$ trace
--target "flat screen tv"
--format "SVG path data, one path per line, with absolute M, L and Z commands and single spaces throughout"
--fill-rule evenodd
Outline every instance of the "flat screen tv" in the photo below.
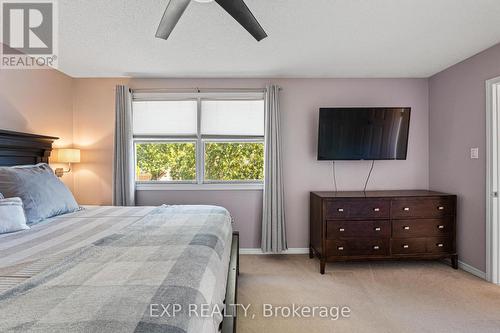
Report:
M 318 160 L 405 160 L 407 155 L 408 134 L 411 108 L 385 107 L 372 107 L 368 108 L 321 108 L 319 114 L 318 156 Z

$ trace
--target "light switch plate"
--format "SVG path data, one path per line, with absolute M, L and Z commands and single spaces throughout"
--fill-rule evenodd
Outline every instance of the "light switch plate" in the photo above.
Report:
M 476 148 L 471 148 L 470 151 L 470 158 L 473 159 L 479 159 L 479 148 L 475 147 Z

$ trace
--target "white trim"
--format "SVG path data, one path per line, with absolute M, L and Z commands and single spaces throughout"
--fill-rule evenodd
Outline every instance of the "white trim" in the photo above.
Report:
M 496 139 L 500 137 L 499 133 L 500 127 L 498 110 L 499 106 L 496 105 L 499 97 L 494 89 L 496 85 L 500 85 L 500 77 L 486 81 L 486 272 L 485 276 L 488 281 L 496 284 L 500 284 L 500 236 L 499 213 L 500 205 L 498 196 L 499 188 L 499 146 Z
M 201 131 L 202 123 L 201 124 L 202 118 L 201 100 L 199 97 L 197 100 L 197 135 L 196 154 L 195 158 L 196 168 L 196 175 L 197 179 L 196 181 L 198 185 L 203 185 L 203 180 L 205 176 L 205 145 L 202 141 Z
M 473 275 L 482 279 L 486 280 L 486 272 L 484 272 L 468 264 L 461 261 L 458 261 L 458 267 L 462 270 L 467 272 Z
M 236 183 L 215 183 L 211 184 L 181 183 L 171 183 L 173 184 L 165 183 L 136 183 L 136 191 L 174 191 L 184 190 L 188 191 L 209 190 L 263 190 L 263 183 L 244 183 L 240 184 Z
M 259 248 L 240 248 L 239 253 L 243 255 L 268 255 L 273 253 L 263 253 L 261 249 Z M 281 253 L 281 254 L 285 255 L 296 254 L 308 254 L 309 252 L 309 248 L 289 248 L 288 250 Z

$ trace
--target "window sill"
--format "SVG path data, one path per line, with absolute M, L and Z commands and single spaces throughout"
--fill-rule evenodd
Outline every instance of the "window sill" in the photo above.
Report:
M 241 184 L 233 183 L 224 183 L 202 184 L 169 184 L 161 183 L 157 184 L 153 183 L 137 183 L 136 186 L 136 191 L 179 191 L 191 191 L 208 190 L 206 191 L 215 190 L 232 190 L 236 191 L 247 190 L 263 190 L 263 184 L 259 183 L 252 184 L 252 183 Z

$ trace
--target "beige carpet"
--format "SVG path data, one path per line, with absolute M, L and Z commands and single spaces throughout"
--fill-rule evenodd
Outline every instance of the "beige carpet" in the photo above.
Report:
M 500 287 L 488 283 L 470 274 L 460 270 L 454 270 L 440 262 L 391 262 L 327 264 L 326 275 L 319 275 L 319 261 L 303 255 L 269 256 L 241 255 L 238 301 L 243 304 L 252 304 L 247 317 L 243 317 L 244 311 L 239 310 L 238 333 L 251 333 L 282 332 L 286 333 L 303 332 L 485 332 L 500 332 Z M 351 310 L 351 317 L 334 321 L 324 318 L 264 318 L 262 308 L 265 303 L 269 304 L 290 306 L 294 303 L 303 306 L 349 306 Z

